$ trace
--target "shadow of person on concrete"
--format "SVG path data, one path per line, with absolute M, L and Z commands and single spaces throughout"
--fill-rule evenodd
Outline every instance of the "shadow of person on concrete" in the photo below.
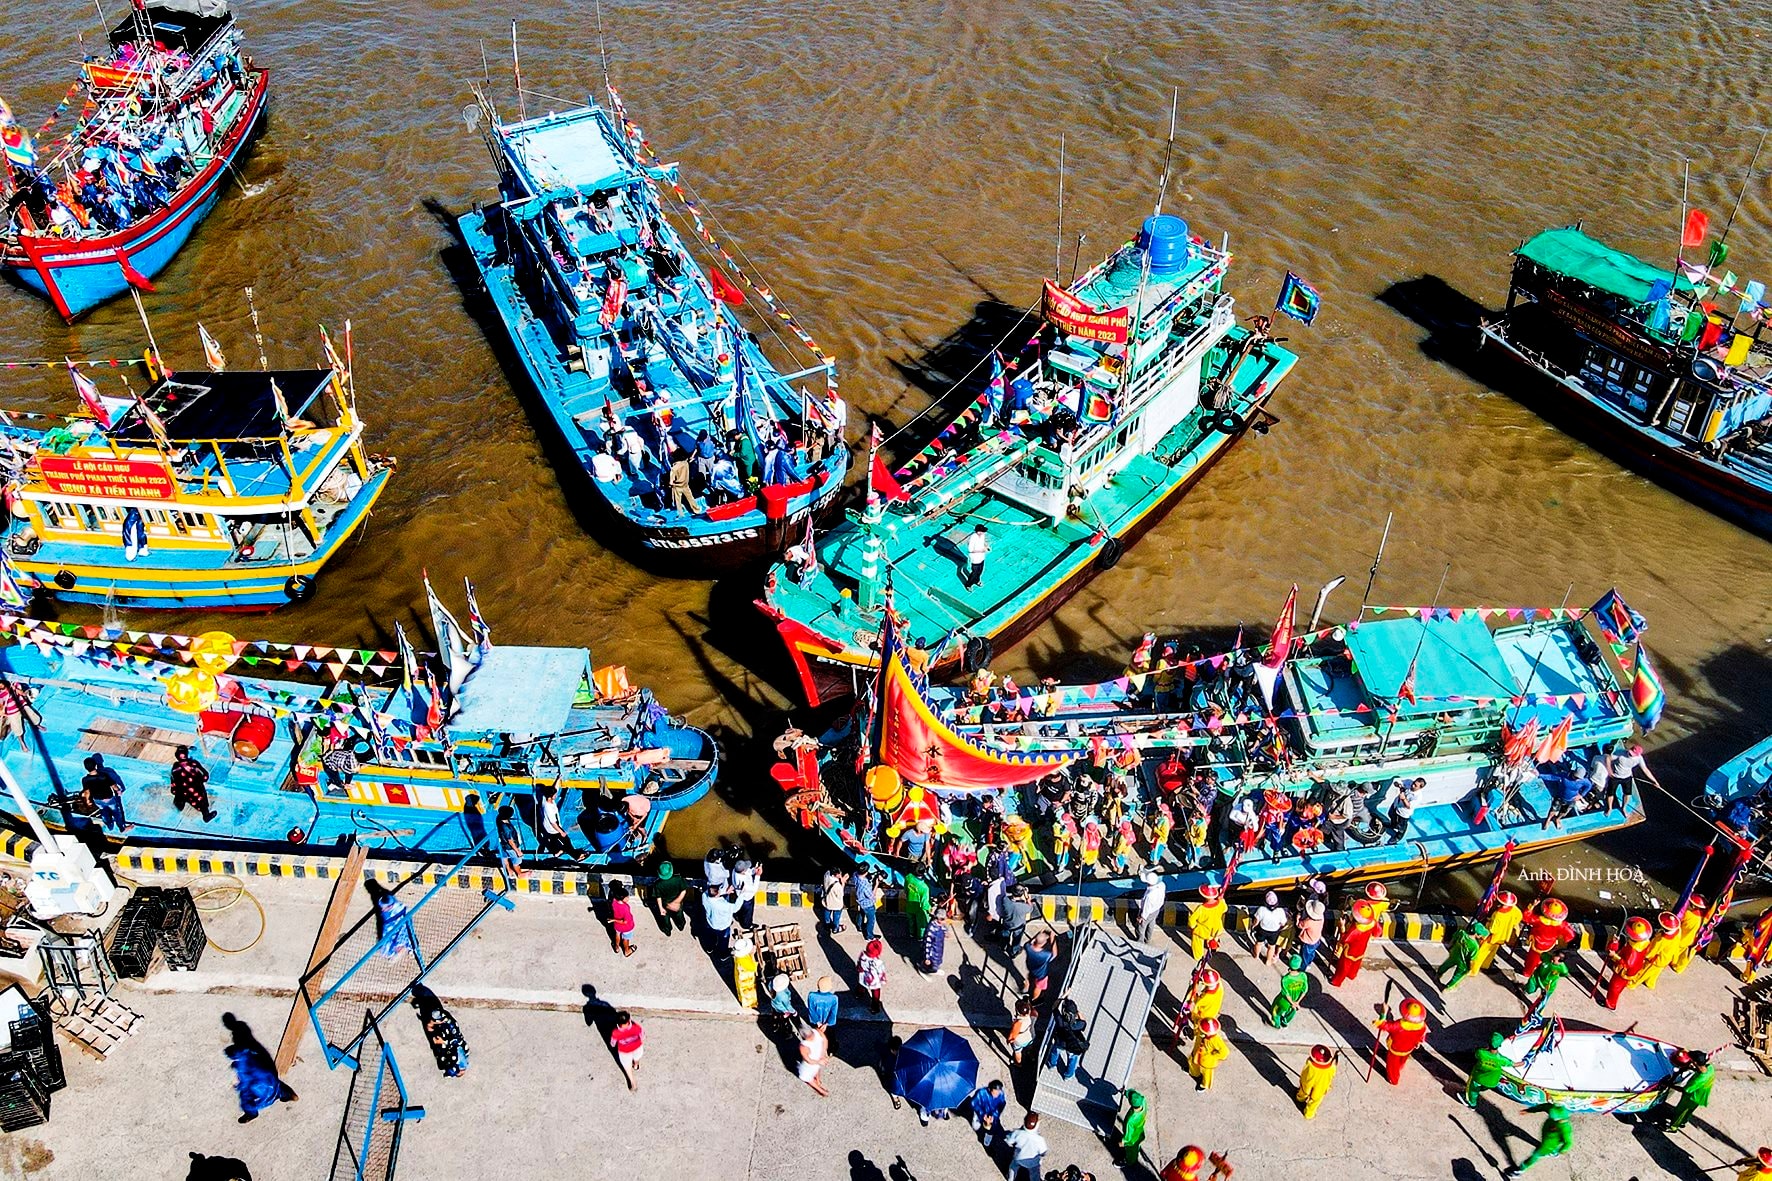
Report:
M 1485 1111 L 1483 1102 L 1479 1101 L 1478 1115 L 1484 1122 L 1486 1130 L 1493 1141 L 1502 1146 L 1503 1152 L 1497 1153 L 1478 1140 L 1460 1119 L 1457 1113 L 1447 1113 L 1447 1119 L 1471 1144 L 1481 1155 L 1489 1169 L 1500 1171 L 1510 1166 L 1505 1149 L 1506 1132 L 1501 1129 L 1509 1129 L 1515 1135 L 1530 1139 L 1500 1118 L 1498 1111 L 1491 1106 Z M 1484 1177 L 1488 1176 L 1465 1161 L 1471 1176 Z
M 190 1166 L 184 1181 L 253 1181 L 251 1172 L 245 1162 L 235 1158 L 205 1155 L 197 1152 L 190 1152 Z
M 1447 1012 L 1442 999 L 1442 991 L 1434 971 L 1443 958 L 1442 949 L 1435 945 L 1435 959 L 1430 963 L 1416 944 L 1391 944 L 1392 972 L 1406 982 L 1408 994 L 1419 1000 L 1430 1010 L 1444 1016 Z
M 1698 1165 L 1688 1149 L 1670 1137 L 1666 1131 L 1656 1123 L 1638 1120 L 1632 1130 L 1632 1135 L 1647 1154 L 1666 1175 L 1679 1181 L 1702 1181 L 1713 1174 Z M 1744 1151 L 1741 1156 L 1749 1155 Z
M 1480 1170 L 1468 1159 L 1460 1157 L 1452 1159 L 1452 1181 L 1485 1181 L 1486 1175 Z
M 1700 1117 L 1695 1116 L 1688 1122 L 1688 1127 L 1702 1130 L 1713 1140 L 1723 1145 L 1730 1150 L 1733 1159 L 1744 1159 L 1753 1155 L 1753 1150 L 1735 1140 L 1727 1133 Z
M 596 1031 L 601 1041 L 606 1045 L 610 1036 L 616 1027 L 616 1008 L 598 997 L 596 986 L 588 984 L 581 986 L 581 993 L 587 998 L 581 1010 L 586 1026 Z
M 1245 1032 L 1237 1018 L 1227 1015 L 1221 1017 L 1221 1025 L 1226 1037 L 1232 1040 L 1235 1054 L 1245 1058 L 1267 1084 L 1291 1092 L 1296 1090 L 1296 1079 L 1269 1047 L 1258 1040 L 1259 1031 L 1249 1031 L 1248 1036 L 1238 1037 Z
M 847 1159 L 849 1167 L 849 1181 L 887 1181 L 885 1173 L 870 1159 L 859 1150 L 851 1150 Z

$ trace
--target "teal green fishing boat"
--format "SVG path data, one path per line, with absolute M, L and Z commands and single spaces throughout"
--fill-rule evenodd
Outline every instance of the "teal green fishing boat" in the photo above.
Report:
M 902 631 L 936 669 L 979 665 L 1032 630 L 1096 573 L 1112 567 L 1243 434 L 1275 423 L 1266 403 L 1297 360 L 1271 338 L 1265 315 L 1240 325 L 1224 282 L 1231 253 L 1191 234 L 1182 218 L 1159 214 L 1147 219 L 1140 233 L 1066 288 L 1046 282 L 1041 328 L 1016 356 L 991 360 L 990 381 L 975 402 L 904 466 L 890 473 L 876 450 L 870 464 L 867 507 L 821 537 L 801 541 L 768 576 L 759 607 L 774 620 L 811 705 L 851 695 L 877 665 L 881 610 L 892 587 Z

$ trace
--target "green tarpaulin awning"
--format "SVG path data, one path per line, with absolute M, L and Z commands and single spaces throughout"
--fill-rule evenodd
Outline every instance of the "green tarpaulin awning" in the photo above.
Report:
M 1545 268 L 1623 298 L 1633 304 L 1648 302 L 1650 288 L 1658 282 L 1673 282 L 1678 291 L 1692 291 L 1692 282 L 1672 272 L 1650 264 L 1631 254 L 1611 248 L 1573 226 L 1543 231 L 1523 244 L 1515 253 Z

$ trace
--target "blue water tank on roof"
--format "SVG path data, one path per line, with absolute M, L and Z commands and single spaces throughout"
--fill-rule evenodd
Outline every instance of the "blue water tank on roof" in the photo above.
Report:
M 1140 248 L 1148 252 L 1150 259 L 1150 277 L 1154 279 L 1170 278 L 1182 272 L 1189 258 L 1190 244 L 1188 227 L 1186 221 L 1173 215 L 1162 214 L 1147 218 L 1143 224 L 1138 243 Z

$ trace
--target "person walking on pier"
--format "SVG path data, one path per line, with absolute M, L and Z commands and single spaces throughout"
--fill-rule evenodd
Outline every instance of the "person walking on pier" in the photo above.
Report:
M 1708 908 L 1706 900 L 1695 893 L 1688 901 L 1686 908 L 1680 915 L 1680 936 L 1672 959 L 1669 965 L 1675 973 L 1679 974 L 1685 971 L 1698 951 L 1697 936 L 1703 925 Z
M 1528 1108 L 1533 1112 L 1544 1112 L 1546 1116 L 1541 1132 L 1540 1143 L 1526 1159 L 1503 1174 L 1504 1178 L 1517 1178 L 1544 1157 L 1564 1155 L 1572 1146 L 1572 1125 L 1569 1112 L 1558 1103 Z
M 1047 1143 L 1038 1131 L 1040 1116 L 1030 1112 L 1025 1118 L 1021 1127 L 1009 1133 L 1005 1138 L 1005 1142 L 1011 1153 L 1008 1181 L 1041 1181 L 1041 1164 L 1048 1147 Z
M 1313 1047 L 1309 1060 L 1301 1071 L 1299 1087 L 1295 1095 L 1295 1100 L 1302 1105 L 1302 1116 L 1308 1120 L 1313 1119 L 1330 1089 L 1337 1071 L 1335 1053 L 1329 1046 L 1320 1044 Z
M 1146 886 L 1140 899 L 1139 914 L 1138 941 L 1146 944 L 1150 942 L 1161 916 L 1166 897 L 1166 887 L 1160 874 L 1155 869 L 1146 869 L 1140 877 Z
M 522 880 L 527 876 L 523 866 L 524 852 L 522 838 L 516 823 L 514 807 L 503 804 L 495 814 L 495 830 L 501 870 L 506 880 L 507 887 L 513 882 Z
M 1269 1021 L 1274 1028 L 1285 1028 L 1294 1020 L 1308 992 L 1309 986 L 1309 975 L 1304 971 L 1301 958 L 1294 955 L 1289 961 L 1287 970 L 1281 978 L 1280 989 L 1270 1008 Z
M 629 1090 L 637 1089 L 637 1073 L 643 1056 L 644 1042 L 643 1028 L 626 1010 L 616 1013 L 616 1025 L 610 1035 L 610 1043 L 616 1054 Z
M 1338 966 L 1330 981 L 1330 985 L 1338 987 L 1357 978 L 1370 942 L 1378 929 L 1378 923 L 1371 905 L 1366 899 L 1355 901 L 1350 917 L 1345 919 L 1340 937 Z
M 1715 1066 L 1708 1055 L 1701 1052 L 1677 1051 L 1673 1060 L 1678 1071 L 1675 1082 L 1682 1094 L 1674 1105 L 1666 1125 L 1666 1131 L 1670 1133 L 1681 1131 L 1696 1112 L 1709 1104 L 1715 1081 Z
M 1568 907 L 1563 901 L 1554 897 L 1546 896 L 1536 901 L 1527 910 L 1524 920 L 1527 931 L 1527 951 L 1521 967 L 1521 976 L 1528 979 L 1536 972 L 1542 958 L 1555 949 L 1575 939 L 1575 930 L 1567 923 Z
M 1384 1074 L 1388 1082 L 1394 1086 L 1400 1083 L 1402 1073 L 1412 1055 L 1425 1040 L 1426 1032 L 1425 1007 L 1417 999 L 1405 997 L 1395 1016 L 1386 1011 L 1376 1023 L 1379 1036 L 1378 1044 L 1385 1052 Z
M 1264 895 L 1263 904 L 1254 910 L 1252 935 L 1256 958 L 1264 964 L 1272 964 L 1277 956 L 1280 940 L 1290 923 L 1290 914 L 1279 905 L 1279 895 L 1273 891 L 1269 891 Z
M 1027 999 L 1020 999 L 1016 1004 L 1013 1019 L 1006 1040 L 1012 1064 L 1020 1066 L 1024 1052 L 1033 1044 L 1036 1020 L 1032 1002 Z
M 262 1111 L 278 1103 L 296 1102 L 299 1096 L 279 1078 L 273 1058 L 252 1034 L 250 1027 L 230 1013 L 225 1013 L 221 1020 L 233 1038 L 225 1052 L 233 1067 L 237 1097 L 243 1113 L 238 1122 L 242 1124 L 254 1121 Z
M 1067 997 L 1060 1000 L 1054 1012 L 1049 1036 L 1050 1044 L 1045 1064 L 1048 1069 L 1057 1069 L 1066 1080 L 1074 1079 L 1083 1054 L 1088 1047 L 1087 1025 L 1074 1000 Z
M 1219 886 L 1209 883 L 1200 887 L 1201 901 L 1191 909 L 1188 919 L 1192 956 L 1197 961 L 1203 957 L 1208 946 L 1215 946 L 1224 930 L 1228 909 Z
M 798 1062 L 796 1066 L 796 1075 L 821 1097 L 829 1097 L 829 1093 L 819 1078 L 828 1057 L 828 1039 L 815 1025 L 803 1023 L 798 1038 Z
M 1772 1181 L 1772 1147 L 1761 1146 L 1755 1155 L 1736 1162 L 1728 1167 L 1741 1168 L 1736 1181 Z
M 882 992 L 887 976 L 883 961 L 884 943 L 878 938 L 872 938 L 857 959 L 857 985 L 870 996 L 875 1014 L 882 1011 Z
M 1129 1169 L 1137 1166 L 1141 1157 L 1141 1147 L 1146 1135 L 1147 1114 L 1145 1097 L 1137 1090 L 1128 1090 L 1126 1094 L 1127 1107 L 1119 1147 L 1119 1154 L 1122 1166 Z
M 1304 901 L 1301 913 L 1297 920 L 1298 956 L 1304 969 L 1308 971 L 1321 949 L 1324 937 L 1327 911 L 1323 898 L 1311 897 Z
M 1523 917 L 1516 895 L 1510 891 L 1501 890 L 1496 895 L 1484 923 L 1487 929 L 1473 962 L 1472 971 L 1478 974 L 1488 971 L 1501 947 L 1512 942 L 1519 930 Z
M 1505 1040 L 1503 1033 L 1497 1032 L 1491 1035 L 1489 1047 L 1476 1050 L 1475 1064 L 1460 1100 L 1468 1107 L 1474 1108 L 1479 1095 L 1498 1086 L 1505 1072 L 1513 1063 L 1500 1052 Z
M 1764 964 L 1772 950 L 1772 905 L 1761 912 L 1750 928 L 1743 930 L 1739 937 L 1739 949 L 1745 961 L 1741 976 L 1743 984 L 1753 983 L 1759 969 Z
M 1001 1126 L 1001 1120 L 1008 1101 L 1002 1080 L 993 1080 L 986 1085 L 975 1089 L 969 1101 L 972 1114 L 972 1127 L 980 1135 L 983 1146 L 990 1149 Z
M 883 881 L 882 876 L 876 871 L 863 867 L 855 875 L 853 881 L 853 893 L 857 911 L 857 927 L 865 939 L 873 940 L 878 936 L 877 919 L 877 909 Z
M 1190 1074 L 1195 1078 L 1197 1090 L 1204 1091 L 1211 1087 L 1215 1071 L 1230 1055 L 1229 1043 L 1222 1033 L 1218 1019 L 1208 1018 L 1199 1023 L 1188 1065 Z
M 1609 963 L 1600 980 L 1596 982 L 1594 997 L 1607 1008 L 1615 1011 L 1624 990 L 1640 982 L 1647 967 L 1648 951 L 1652 936 L 1649 922 L 1640 916 L 1633 916 L 1625 923 L 1621 938 L 1615 936 L 1608 946 Z M 1604 985 L 1603 998 L 1600 985 Z
M 1681 939 L 1681 920 L 1670 912 L 1663 911 L 1656 916 L 1656 931 L 1645 954 L 1645 965 L 1640 981 L 1642 987 L 1653 990 L 1658 982 L 1661 972 L 1672 963 L 1679 950 Z
M 911 939 L 921 944 L 929 922 L 932 906 L 929 884 L 918 873 L 907 873 L 904 878 L 904 909 Z
M 688 927 L 689 919 L 685 909 L 686 897 L 693 889 L 687 881 L 676 874 L 673 864 L 667 861 L 660 864 L 656 881 L 652 888 L 651 894 L 667 937 Z
M 1026 971 L 1026 991 L 1029 1001 L 1037 1004 L 1048 985 L 1051 964 L 1055 954 L 1055 939 L 1050 930 L 1040 930 L 1027 945 L 1024 956 Z
M 1187 1145 L 1178 1151 L 1176 1155 L 1159 1174 L 1159 1181 L 1201 1181 L 1201 1170 L 1206 1164 L 1206 1151 L 1195 1145 Z
M 1555 992 L 1561 980 L 1568 975 L 1569 970 L 1563 959 L 1563 954 L 1559 949 L 1545 957 L 1530 977 L 1526 980 L 1525 991 L 1528 1000 L 1534 1000 L 1535 994 L 1544 994 L 1533 1002 L 1540 1007 L 1547 1003 Z
M 611 884 L 609 918 L 613 949 L 625 957 L 631 957 L 636 950 L 633 938 L 636 924 L 629 898 L 629 892 L 625 883 L 618 881 Z
M 1448 956 L 1436 969 L 1436 977 L 1444 992 L 1456 987 L 1473 969 L 1489 930 L 1480 920 L 1475 920 L 1467 927 L 1462 927 L 1454 933 Z
M 844 929 L 843 916 L 848 875 L 835 868 L 825 871 L 820 889 L 820 916 L 829 933 L 841 933 Z

